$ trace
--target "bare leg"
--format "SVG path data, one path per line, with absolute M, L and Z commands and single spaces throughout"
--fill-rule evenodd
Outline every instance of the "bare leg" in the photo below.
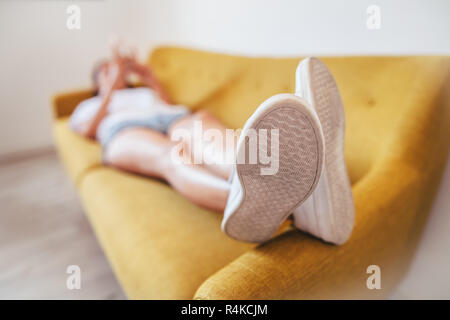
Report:
M 110 143 L 105 151 L 105 160 L 107 164 L 124 170 L 141 174 L 148 176 L 161 178 L 166 180 L 175 190 L 198 205 L 217 211 L 223 211 L 225 207 L 229 191 L 229 185 L 227 181 L 211 173 L 206 169 L 200 166 L 187 163 L 184 161 L 173 161 L 174 154 L 180 154 L 171 152 L 177 143 L 171 141 L 167 136 L 155 131 L 143 128 L 129 128 L 117 134 Z
M 177 134 L 177 130 L 186 130 L 191 133 L 192 137 L 191 141 L 185 141 L 184 148 L 185 146 L 186 151 L 193 155 L 197 153 L 202 154 L 205 161 L 201 164 L 215 174 L 227 180 L 231 172 L 232 166 L 232 162 L 234 159 L 235 150 L 238 136 L 233 136 L 232 139 L 225 139 L 226 135 L 226 127 L 213 115 L 206 111 L 199 111 L 181 119 L 173 124 L 170 128 L 168 134 L 172 141 Z M 215 139 L 211 139 L 211 141 L 205 141 L 204 136 L 205 131 L 213 129 L 217 131 L 224 139 L 219 140 Z M 210 148 L 216 150 L 215 154 L 203 153 L 206 148 Z M 193 129 L 200 122 L 201 124 L 201 131 Z

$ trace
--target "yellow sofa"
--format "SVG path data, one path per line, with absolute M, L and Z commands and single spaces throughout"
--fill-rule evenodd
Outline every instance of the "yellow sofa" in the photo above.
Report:
M 199 208 L 179 195 L 163 182 L 115 170 L 102 165 L 100 146 L 79 136 L 70 131 L 67 120 L 77 103 L 93 94 L 90 90 L 58 94 L 53 99 L 54 135 L 61 158 L 80 194 L 85 210 L 118 279 L 130 299 L 282 299 L 323 298 L 384 298 L 406 272 L 438 186 L 449 148 L 450 132 L 450 116 L 449 81 L 450 59 L 446 57 L 339 57 L 322 59 L 334 74 L 341 91 L 346 110 L 346 159 L 352 184 L 356 210 L 356 224 L 350 240 L 343 246 L 330 245 L 294 229 L 287 222 L 276 237 L 261 245 L 242 243 L 226 237 L 220 230 L 222 215 Z M 186 105 L 193 109 L 208 109 L 230 127 L 240 127 L 262 101 L 275 93 L 294 91 L 294 74 L 299 58 L 247 58 L 176 48 L 157 48 L 150 57 L 149 63 L 175 102 Z M 373 264 L 381 267 L 381 290 L 370 290 L 366 288 L 367 267 Z

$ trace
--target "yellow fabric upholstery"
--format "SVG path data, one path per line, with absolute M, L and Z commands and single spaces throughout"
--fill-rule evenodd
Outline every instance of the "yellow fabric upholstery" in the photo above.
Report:
M 100 148 L 96 144 L 76 136 L 69 131 L 66 118 L 81 99 L 90 95 L 89 91 L 60 95 L 54 101 L 54 131 L 58 148 L 71 177 L 76 181 L 87 214 L 121 284 L 130 298 L 266 299 L 283 298 L 376 298 L 385 296 L 406 271 L 434 196 L 449 149 L 450 130 L 449 75 L 450 59 L 446 57 L 343 57 L 323 59 L 333 73 L 341 90 L 346 110 L 346 159 L 353 187 L 356 209 L 356 225 L 350 241 L 341 247 L 326 244 L 289 227 L 271 240 L 257 247 L 229 239 L 220 232 L 221 215 L 200 208 L 192 204 L 162 182 L 125 173 L 100 166 Z M 149 62 L 175 102 L 185 104 L 194 110 L 209 109 L 229 127 L 240 127 L 259 104 L 272 94 L 294 91 L 294 74 L 299 58 L 280 59 L 236 57 L 177 48 L 161 48 L 154 51 Z M 380 265 L 382 272 L 382 290 L 367 290 L 366 285 L 366 268 L 372 264 Z
M 165 183 L 107 168 L 103 168 L 92 172 L 84 178 L 80 190 L 81 196 L 92 225 L 122 284 L 130 298 L 191 299 L 193 294 L 202 282 L 229 262 L 234 260 L 255 245 L 239 242 L 229 238 L 220 230 L 221 214 L 201 209 L 179 195 Z
M 61 118 L 70 116 L 75 108 L 80 102 L 93 96 L 94 93 L 93 90 L 76 90 L 69 92 L 65 93 L 61 93 L 54 96 L 52 100 L 52 111 L 54 118 Z
M 59 154 L 64 164 L 71 179 L 77 184 L 83 175 L 91 169 L 102 165 L 101 155 L 101 147 L 95 141 L 86 139 L 73 132 L 69 126 L 67 116 L 54 120 L 53 131 L 56 145 L 59 151 Z

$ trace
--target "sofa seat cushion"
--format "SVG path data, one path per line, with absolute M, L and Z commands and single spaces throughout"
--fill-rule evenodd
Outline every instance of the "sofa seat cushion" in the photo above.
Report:
M 84 207 L 102 246 L 121 284 L 129 298 L 164 299 L 192 299 L 195 292 L 204 280 L 251 248 L 255 245 L 236 241 L 226 236 L 220 229 L 222 214 L 213 212 L 200 208 L 178 194 L 169 186 L 163 182 L 103 167 L 92 171 L 84 177 L 79 187 Z

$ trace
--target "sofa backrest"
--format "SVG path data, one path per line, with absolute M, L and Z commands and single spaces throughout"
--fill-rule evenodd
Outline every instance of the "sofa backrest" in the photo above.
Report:
M 378 159 L 388 156 L 396 156 L 407 150 L 408 144 L 404 141 L 398 142 L 407 130 L 419 130 L 411 120 L 421 115 L 425 119 L 432 110 L 447 81 L 450 67 L 450 59 L 446 57 L 326 57 L 321 58 L 333 73 L 341 92 L 346 111 L 346 158 L 351 181 L 354 183 L 368 173 Z M 279 93 L 294 92 L 296 67 L 301 58 L 271 58 L 243 57 L 172 47 L 163 47 L 153 51 L 148 61 L 174 101 L 186 105 L 192 109 L 207 109 L 216 115 L 228 126 L 234 128 L 242 126 L 259 104 L 272 95 Z

